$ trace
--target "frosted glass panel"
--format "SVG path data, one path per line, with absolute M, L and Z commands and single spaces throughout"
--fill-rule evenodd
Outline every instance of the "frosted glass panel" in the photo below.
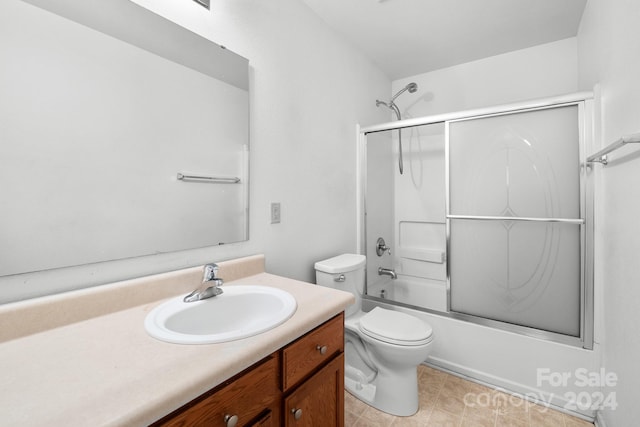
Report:
M 579 204 L 580 188 L 579 179 L 580 167 L 578 147 L 578 109 L 575 105 L 550 109 L 450 123 L 450 170 L 450 214 L 477 215 L 580 218 Z
M 380 266 L 391 268 L 389 257 L 378 257 L 375 250 L 377 238 L 382 237 L 389 246 L 393 246 L 393 203 L 389 203 L 394 200 L 393 185 L 393 175 L 397 165 L 397 156 L 393 156 L 392 132 L 380 132 L 367 135 L 366 146 L 366 164 L 367 168 L 366 179 L 366 241 L 365 254 L 367 258 L 367 277 L 371 283 L 379 278 L 376 270 Z M 388 263 L 383 265 L 374 261 L 384 261 Z
M 579 336 L 580 316 L 580 226 L 572 224 L 519 222 L 511 221 L 479 221 L 451 220 L 450 251 L 451 309 L 454 311 L 574 336 Z
M 450 285 L 450 306 L 452 311 L 573 336 L 580 335 L 581 257 L 581 229 L 579 224 L 547 222 L 551 218 L 580 219 L 579 115 L 577 106 L 566 106 L 449 123 L 449 214 L 476 217 L 513 217 L 514 220 L 450 219 L 449 275 Z M 525 222 L 517 218 L 539 218 L 546 222 Z

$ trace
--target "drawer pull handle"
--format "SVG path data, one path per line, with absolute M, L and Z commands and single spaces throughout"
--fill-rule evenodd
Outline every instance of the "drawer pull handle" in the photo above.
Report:
M 236 415 L 228 415 L 228 414 L 224 416 L 225 427 L 235 427 L 237 424 L 238 420 L 238 416 Z
M 295 420 L 299 420 L 302 416 L 302 409 L 298 409 L 294 408 L 290 410 L 293 415 Z
M 321 355 L 325 355 L 327 352 L 328 348 L 325 344 L 324 346 L 317 345 L 316 347 L 316 351 L 317 349 Z

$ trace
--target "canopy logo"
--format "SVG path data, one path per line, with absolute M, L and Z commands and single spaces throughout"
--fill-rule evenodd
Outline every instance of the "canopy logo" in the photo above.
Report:
M 578 368 L 570 372 L 557 372 L 547 368 L 537 368 L 537 386 L 544 389 L 561 387 L 566 388 L 583 389 L 579 391 L 567 391 L 561 394 L 528 392 L 524 394 L 510 393 L 503 389 L 482 393 L 467 393 L 464 397 L 465 405 L 471 407 L 489 407 L 502 412 L 508 411 L 512 408 L 522 405 L 527 401 L 535 402 L 543 407 L 541 413 L 551 406 L 554 401 L 559 405 L 564 402 L 563 408 L 569 411 L 576 411 L 608 409 L 617 409 L 616 391 L 605 391 L 617 385 L 618 377 L 616 373 L 607 371 L 603 368 L 598 371 L 590 371 L 585 368 Z
M 548 368 L 537 368 L 537 387 L 543 387 L 547 386 L 556 387 L 568 387 L 589 388 L 592 390 L 577 391 L 566 391 L 562 396 L 567 402 L 563 407 L 568 410 L 583 410 L 616 409 L 617 405 L 616 395 L 615 390 L 605 393 L 604 388 L 612 388 L 617 385 L 618 377 L 616 373 L 612 372 L 608 372 L 603 368 L 597 371 L 590 371 L 585 368 L 578 368 L 573 371 L 555 372 Z

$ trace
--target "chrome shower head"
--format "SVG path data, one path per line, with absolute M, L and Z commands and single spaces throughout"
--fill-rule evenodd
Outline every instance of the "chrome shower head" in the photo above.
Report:
M 394 95 L 391 99 L 391 103 L 392 102 L 400 95 L 406 91 L 409 91 L 409 93 L 414 93 L 418 90 L 418 85 L 414 82 L 408 84 Z

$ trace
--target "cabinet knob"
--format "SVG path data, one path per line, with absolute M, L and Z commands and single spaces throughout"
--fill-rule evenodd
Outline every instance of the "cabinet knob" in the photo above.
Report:
M 225 427 L 235 427 L 237 424 L 238 420 L 238 416 L 236 415 L 230 415 L 228 414 L 224 416 Z
M 327 353 L 328 347 L 326 345 L 320 346 L 322 345 L 318 345 L 316 346 L 316 350 L 318 350 L 321 355 L 325 355 Z
M 298 409 L 294 408 L 290 410 L 293 415 L 295 420 L 299 420 L 302 416 L 302 409 Z

